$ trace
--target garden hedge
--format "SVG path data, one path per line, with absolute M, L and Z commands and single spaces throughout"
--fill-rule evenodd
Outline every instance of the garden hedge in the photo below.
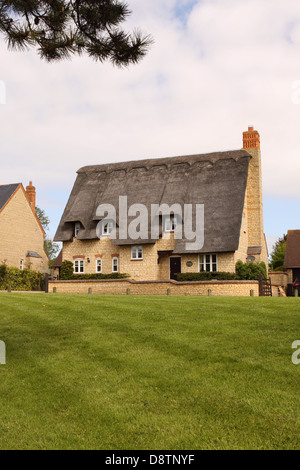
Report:
M 0 265 L 0 290 L 5 290 L 12 289 L 10 290 L 31 291 L 38 291 L 44 289 L 45 282 L 45 278 L 44 274 L 26 269 L 21 270 L 17 268 L 13 267 L 8 267 L 5 265 Z

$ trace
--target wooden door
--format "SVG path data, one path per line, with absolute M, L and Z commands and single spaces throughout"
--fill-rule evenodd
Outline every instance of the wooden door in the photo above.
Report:
M 181 273 L 181 257 L 171 257 L 170 260 L 170 279 L 177 280 L 177 274 Z

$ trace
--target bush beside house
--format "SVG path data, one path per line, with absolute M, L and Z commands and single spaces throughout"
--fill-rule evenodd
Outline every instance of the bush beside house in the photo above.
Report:
M 177 280 L 180 282 L 200 281 L 223 280 L 258 280 L 261 273 L 265 279 L 267 277 L 267 273 L 266 266 L 264 262 L 258 263 L 252 262 L 248 262 L 244 263 L 241 261 L 236 262 L 236 273 L 224 272 L 206 272 L 206 271 L 194 273 L 181 273 L 177 275 Z
M 45 277 L 42 273 L 26 269 L 21 270 L 17 268 L 13 267 L 8 267 L 5 265 L 0 265 L 0 290 L 5 290 L 12 289 L 10 290 L 31 291 L 38 291 L 44 289 Z
M 259 275 L 262 274 L 265 279 L 267 278 L 267 273 L 266 264 L 263 262 L 260 263 L 250 262 L 243 263 L 242 261 L 238 261 L 236 264 L 236 279 L 239 280 L 257 280 L 259 279 Z
M 181 273 L 177 275 L 177 279 L 179 282 L 200 281 L 221 280 L 233 280 L 237 279 L 234 273 L 224 272 L 210 272 L 202 271 L 204 272 L 192 273 Z

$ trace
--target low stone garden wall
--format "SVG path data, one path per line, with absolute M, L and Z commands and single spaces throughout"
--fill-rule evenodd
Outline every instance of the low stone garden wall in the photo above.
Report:
M 272 285 L 286 287 L 288 283 L 288 274 L 287 272 L 277 271 L 274 272 L 269 272 L 269 277 L 271 280 Z
M 99 294 L 140 295 L 189 295 L 193 296 L 200 295 L 205 296 L 209 295 L 216 296 L 259 296 L 259 286 L 258 281 L 205 281 L 193 282 L 161 281 L 135 281 L 127 279 L 119 280 L 93 280 L 49 281 L 49 293 Z

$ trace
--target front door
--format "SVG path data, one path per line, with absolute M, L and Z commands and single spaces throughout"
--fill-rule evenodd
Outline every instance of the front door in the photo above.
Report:
M 177 280 L 177 274 L 181 273 L 181 257 L 171 257 L 170 260 L 170 279 Z

